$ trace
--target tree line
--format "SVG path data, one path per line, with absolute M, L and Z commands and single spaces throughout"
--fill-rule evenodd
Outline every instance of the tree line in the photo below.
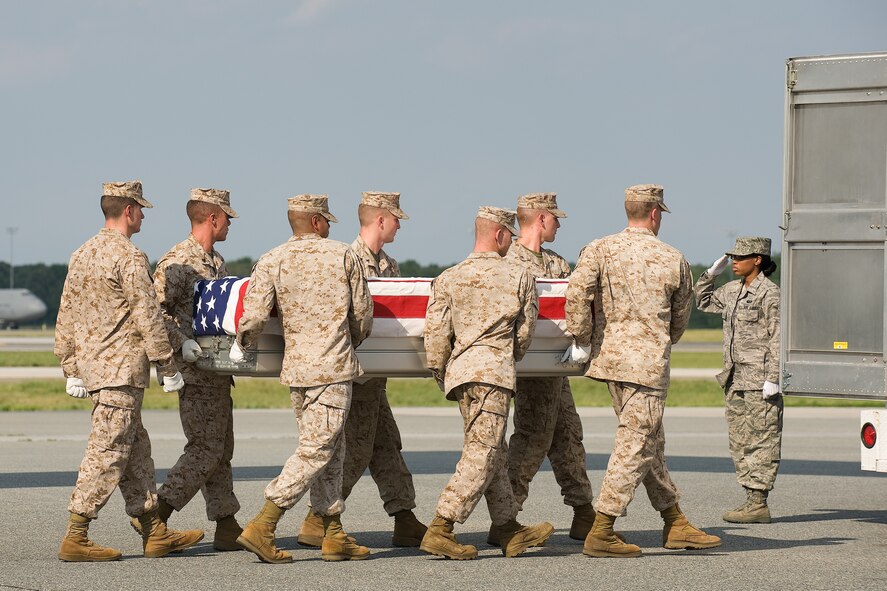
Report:
M 60 298 L 68 266 L 64 264 L 15 265 L 15 287 L 28 289 L 43 301 L 48 309 L 47 315 L 36 324 L 54 325 L 57 315 Z M 443 271 L 453 265 L 423 264 L 411 259 L 399 263 L 402 275 L 406 277 L 436 277 Z M 694 308 L 690 321 L 690 328 L 721 328 L 722 321 L 719 315 L 701 313 Z M 255 261 L 247 256 L 237 259 L 227 261 L 228 270 L 232 275 L 245 276 L 250 274 Z M 8 287 L 10 270 L 8 262 L 0 262 L 0 287 Z M 735 278 L 729 268 L 717 280 L 715 285 L 719 286 Z M 774 255 L 774 260 L 778 264 L 777 271 L 769 278 L 776 283 L 780 283 L 781 260 L 779 255 Z M 708 265 L 694 264 L 692 268 L 694 278 L 698 278 L 706 269 Z

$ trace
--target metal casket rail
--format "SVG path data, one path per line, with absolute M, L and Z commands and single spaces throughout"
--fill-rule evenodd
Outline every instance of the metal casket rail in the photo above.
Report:
M 229 375 L 263 377 L 278 377 L 281 371 L 284 343 L 282 336 L 271 334 L 261 334 L 254 352 L 247 352 L 248 357 L 244 362 L 236 363 L 229 360 L 228 353 L 234 336 L 208 336 L 195 339 L 208 355 L 195 363 L 202 369 Z M 370 377 L 432 377 L 426 368 L 423 341 L 421 337 L 371 337 L 364 341 L 356 352 L 366 375 Z M 562 376 L 577 376 L 583 373 L 583 366 L 576 364 L 561 364 L 560 358 L 571 343 L 570 338 L 536 337 L 532 342 L 529 351 L 517 365 L 518 375 L 522 377 Z

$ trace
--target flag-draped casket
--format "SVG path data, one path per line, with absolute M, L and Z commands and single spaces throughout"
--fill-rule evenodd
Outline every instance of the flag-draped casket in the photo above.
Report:
M 363 370 L 370 376 L 430 377 L 426 368 L 423 341 L 424 319 L 432 280 L 425 278 L 370 278 L 368 282 L 374 303 L 374 318 L 372 334 L 356 349 Z M 195 283 L 193 327 L 196 339 L 208 356 L 198 361 L 199 367 L 233 375 L 279 376 L 282 361 L 283 343 L 281 323 L 274 312 L 259 340 L 255 354 L 239 364 L 228 360 L 228 351 L 243 312 L 243 300 L 250 278 L 227 277 L 219 280 L 202 281 Z M 560 364 L 560 357 L 572 341 L 565 327 L 564 308 L 567 279 L 536 279 L 540 304 L 539 318 L 529 352 L 517 367 L 520 376 L 581 375 L 581 366 Z

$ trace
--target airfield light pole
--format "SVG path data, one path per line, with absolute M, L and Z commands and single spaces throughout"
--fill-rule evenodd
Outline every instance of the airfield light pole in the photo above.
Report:
M 10 289 L 14 288 L 14 234 L 18 231 L 19 227 L 7 227 L 7 231 L 10 236 L 10 272 Z

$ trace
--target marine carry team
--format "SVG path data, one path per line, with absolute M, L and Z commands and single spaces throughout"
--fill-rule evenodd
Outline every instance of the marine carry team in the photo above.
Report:
M 573 518 L 568 536 L 584 542 L 583 553 L 595 557 L 637 557 L 642 550 L 613 530 L 641 483 L 663 520 L 663 547 L 679 549 L 714 548 L 722 541 L 690 524 L 679 506 L 679 493 L 666 468 L 662 419 L 669 382 L 669 352 L 687 327 L 694 290 L 690 266 L 679 251 L 656 238 L 667 209 L 660 185 L 635 185 L 625 190 L 626 229 L 587 244 L 572 271 L 564 258 L 542 245 L 554 240 L 563 217 L 553 192 L 520 196 L 516 211 L 485 205 L 476 212 L 474 252 L 434 280 L 423 332 L 428 368 L 447 398 L 457 403 L 465 424 L 462 454 L 427 526 L 415 516 L 415 487 L 401 450 L 401 437 L 387 398 L 385 378 L 365 379 L 354 350 L 371 333 L 373 305 L 366 277 L 400 277 L 399 264 L 384 251 L 408 216 L 400 207 L 399 193 L 364 192 L 358 210 L 360 233 L 350 246 L 327 238 L 335 221 L 325 195 L 302 194 L 288 199 L 289 240 L 260 257 L 253 270 L 230 359 L 246 359 L 276 304 L 283 328 L 285 345 L 280 381 L 288 387 L 298 423 L 298 447 L 265 489 L 262 510 L 241 528 L 231 466 L 234 447 L 231 378 L 196 368 L 203 351 L 194 339 L 192 311 L 194 282 L 229 275 L 215 244 L 226 239 L 235 212 L 225 189 L 192 189 L 186 208 L 192 232 L 160 259 L 152 277 L 147 257 L 129 240 L 140 228 L 148 202 L 139 181 L 105 183 L 100 203 L 106 225 L 72 255 L 60 305 L 55 344 L 71 397 L 93 398 L 92 429 L 69 506 L 69 523 L 57 556 L 63 561 L 104 561 L 121 559 L 121 552 L 90 541 L 87 527 L 119 487 L 133 528 L 141 535 L 146 558 L 184 550 L 204 539 L 203 530 L 172 530 L 169 520 L 201 491 L 208 520 L 216 522 L 212 546 L 219 551 L 248 550 L 266 563 L 291 563 L 293 555 L 275 545 L 275 530 L 282 517 L 309 492 L 309 506 L 298 535 L 300 545 L 319 548 L 324 561 L 361 560 L 371 553 L 343 528 L 344 501 L 367 468 L 378 487 L 385 511 L 393 518 L 392 543 L 460 561 L 477 557 L 477 548 L 459 543 L 454 532 L 485 496 L 492 524 L 486 541 L 511 558 L 546 542 L 555 530 L 551 523 L 524 525 L 517 520 L 532 480 L 547 456 Z M 700 278 L 694 289 L 700 310 L 724 315 L 725 370 L 718 377 L 725 390 L 731 454 L 748 500 L 723 518 L 735 522 L 770 522 L 767 493 L 772 488 L 780 457 L 782 402 L 778 386 L 778 288 L 767 277 L 774 271 L 768 238 L 742 238 Z M 582 427 L 566 377 L 518 378 L 514 366 L 528 350 L 538 315 L 537 277 L 569 278 L 565 320 L 574 340 L 561 361 L 586 364 L 585 376 L 607 383 L 619 423 L 605 477 L 595 500 L 588 477 Z M 181 421 L 187 441 L 182 454 L 158 489 L 148 435 L 141 421 L 141 405 L 153 363 L 164 392 L 178 392 Z M 730 257 L 739 280 L 714 288 Z M 513 398 L 515 428 L 508 444 L 504 438 Z

